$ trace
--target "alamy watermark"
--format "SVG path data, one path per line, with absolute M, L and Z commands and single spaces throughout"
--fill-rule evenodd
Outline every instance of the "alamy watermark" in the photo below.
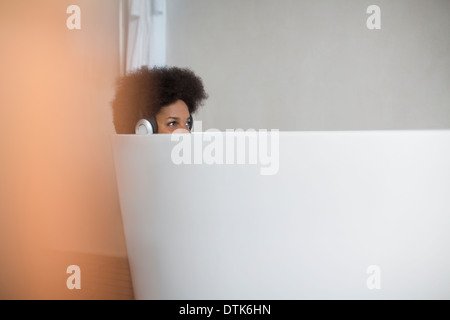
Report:
M 66 25 L 69 30 L 81 30 L 81 10 L 79 6 L 72 4 L 67 7 L 66 12 L 69 15 L 66 20 Z M 377 5 L 371 5 L 366 8 L 366 13 L 371 15 L 366 19 L 366 27 L 370 30 L 381 30 L 381 8 Z
M 67 267 L 66 272 L 68 274 L 72 274 L 67 278 L 66 282 L 66 285 L 69 290 L 77 289 L 81 289 L 81 270 L 79 266 L 77 265 L 71 265 Z
M 368 14 L 372 14 L 367 18 L 366 25 L 369 30 L 380 30 L 381 28 L 381 10 L 379 6 L 375 5 L 371 5 L 367 8 L 366 13 Z
M 81 28 L 81 10 L 79 6 L 77 5 L 71 5 L 67 7 L 66 12 L 66 13 L 71 15 L 66 19 L 66 27 L 70 30 L 80 30 Z
M 366 272 L 369 275 L 366 281 L 366 285 L 369 290 L 375 290 L 373 289 L 380 290 L 381 288 L 381 268 L 377 265 L 371 265 L 367 267 Z
M 231 165 L 237 164 L 240 165 L 260 165 L 260 175 L 274 175 L 278 173 L 279 167 L 279 129 L 273 129 L 269 131 L 265 129 L 259 130 L 249 129 L 245 131 L 241 129 L 233 130 L 227 129 L 224 133 L 215 129 L 209 129 L 201 134 L 182 134 L 175 131 L 171 136 L 171 140 L 178 143 L 173 147 L 171 154 L 171 160 L 175 165 L 186 164 Z M 194 126 L 201 129 L 202 121 L 195 121 Z

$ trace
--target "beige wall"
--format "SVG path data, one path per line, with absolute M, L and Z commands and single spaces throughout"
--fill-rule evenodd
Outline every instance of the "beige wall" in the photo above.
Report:
M 192 67 L 204 79 L 210 98 L 196 119 L 203 119 L 203 128 L 217 128 L 223 130 L 227 128 L 275 128 L 295 131 L 310 130 L 411 129 L 450 128 L 450 120 L 450 29 L 450 1 L 399 0 L 395 1 L 333 0 L 169 0 L 168 4 L 167 45 L 167 64 Z M 381 9 L 381 30 L 367 30 L 367 6 L 377 4 Z
M 0 56 L 2 70 L 0 77 L 0 143 L 1 149 L 0 182 L 0 277 L 3 281 L 0 296 L 9 297 L 25 292 L 33 297 L 40 297 L 32 294 L 45 290 L 45 285 L 36 286 L 33 291 L 33 283 L 46 275 L 44 252 L 53 250 L 74 251 L 121 256 L 126 254 L 111 153 L 110 135 L 113 131 L 112 120 L 109 103 L 113 95 L 113 84 L 119 73 L 118 0 L 99 0 L 55 1 L 43 0 L 39 1 L 2 1 L 0 5 L 0 37 L 2 41 Z M 68 30 L 66 26 L 66 9 L 72 3 L 81 7 L 81 30 Z

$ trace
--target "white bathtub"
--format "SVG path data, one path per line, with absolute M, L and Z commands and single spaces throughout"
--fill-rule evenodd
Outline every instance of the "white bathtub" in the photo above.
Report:
M 132 135 L 117 135 L 113 137 L 117 176 L 125 234 L 136 299 L 436 299 L 450 299 L 450 131 L 368 131 L 364 132 L 286 132 L 272 133 L 272 168 L 264 173 L 263 157 L 252 164 L 247 159 L 238 164 L 237 160 L 222 164 L 207 164 L 208 139 L 232 139 L 224 133 L 193 133 L 190 139 L 202 142 L 201 148 L 192 149 L 192 159 L 203 164 L 175 164 L 181 142 L 171 141 L 171 135 L 136 136 Z M 231 135 L 236 141 L 247 133 L 236 133 Z M 257 132 L 257 141 L 264 143 L 263 133 Z M 251 146 L 248 139 L 245 151 L 248 156 Z

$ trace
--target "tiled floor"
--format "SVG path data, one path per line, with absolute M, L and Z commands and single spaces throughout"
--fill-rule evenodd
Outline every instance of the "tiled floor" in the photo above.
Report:
M 129 267 L 127 258 L 107 256 L 101 255 L 73 254 L 71 261 L 79 266 L 81 271 L 81 283 L 82 285 L 80 290 L 74 289 L 66 291 L 73 291 L 68 294 L 68 298 L 73 295 L 73 298 L 90 299 L 108 299 L 121 300 L 134 298 Z M 66 278 L 71 275 L 66 273 Z
M 67 266 L 74 264 L 80 266 L 81 276 L 81 289 L 76 289 L 68 290 L 66 283 L 67 279 L 72 274 L 64 273 L 65 282 L 63 283 L 64 289 L 63 299 L 91 299 L 102 300 L 106 299 L 123 300 L 134 299 L 132 284 L 128 261 L 127 257 L 117 257 L 102 255 L 71 253 L 65 253 L 59 261 L 62 264 L 61 269 L 67 270 Z
M 15 272 L 9 272 L 10 276 L 6 277 L 4 271 L 1 275 L 7 280 L 0 291 L 0 299 L 53 300 L 132 300 L 134 297 L 128 260 L 126 257 L 119 257 L 97 254 L 91 254 L 71 252 L 53 252 L 26 255 L 26 263 L 16 265 Z M 71 264 L 79 267 L 79 277 L 80 289 L 69 289 L 67 283 L 74 274 L 67 269 Z

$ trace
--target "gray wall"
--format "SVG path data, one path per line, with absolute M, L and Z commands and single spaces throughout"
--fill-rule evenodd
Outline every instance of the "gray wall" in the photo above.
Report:
M 203 78 L 210 97 L 195 119 L 203 120 L 203 129 L 214 128 L 222 130 L 229 128 L 275 128 L 285 131 L 320 130 L 423 129 L 450 128 L 450 1 L 400 0 L 393 1 L 329 0 L 169 0 L 167 4 L 167 64 L 190 67 Z M 370 30 L 366 28 L 367 8 L 371 3 L 381 7 L 381 30 Z

